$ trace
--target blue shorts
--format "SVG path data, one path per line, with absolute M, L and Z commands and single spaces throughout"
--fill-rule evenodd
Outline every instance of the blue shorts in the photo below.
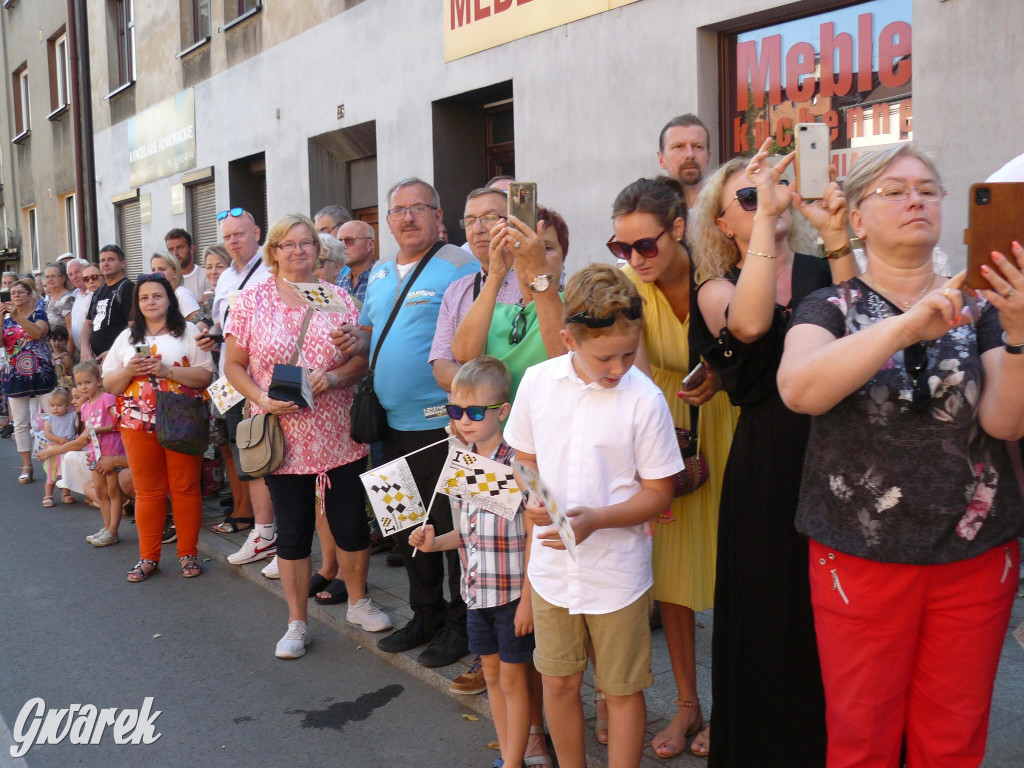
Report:
M 467 631 L 470 650 L 477 655 L 498 655 L 501 662 L 518 664 L 532 662 L 535 644 L 533 632 L 518 638 L 515 633 L 514 617 L 521 600 L 517 599 L 509 603 L 496 607 L 467 610 Z

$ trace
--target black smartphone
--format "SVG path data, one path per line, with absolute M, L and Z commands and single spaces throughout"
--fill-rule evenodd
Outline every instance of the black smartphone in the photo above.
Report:
M 212 340 L 215 342 L 220 343 L 224 343 L 224 336 L 221 334 L 206 333 L 202 334 L 198 334 L 198 338 L 207 338 Z
M 700 362 L 682 379 L 681 386 L 681 390 L 685 392 L 692 390 L 699 386 L 706 380 L 707 374 L 707 369 L 704 362 Z
M 0 290 L 0 303 L 11 303 L 11 295 L 9 290 Z

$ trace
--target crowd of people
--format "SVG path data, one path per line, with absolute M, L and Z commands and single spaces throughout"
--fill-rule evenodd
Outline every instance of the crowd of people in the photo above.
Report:
M 506 176 L 468 193 L 460 222 L 466 245 L 448 244 L 440 195 L 427 180 L 403 178 L 387 192 L 386 222 L 398 251 L 377 262 L 375 229 L 339 206 L 279 217 L 264 237 L 250 212 L 236 207 L 217 214 L 223 242 L 197 257 L 189 232 L 171 229 L 146 274 L 129 281 L 121 248 L 104 245 L 97 265 L 67 257 L 46 266 L 43 291 L 30 277 L 4 274 L 5 411 L 23 463 L 19 483 L 33 482 L 35 457 L 45 471 L 44 507 L 85 493 L 99 507 L 104 527 L 86 538 L 95 548 L 117 544 L 126 501 L 135 515 L 140 555 L 126 579 L 142 583 L 160 568 L 161 543 L 176 540 L 180 574 L 197 577 L 204 455 L 169 442 L 162 427 L 179 418 L 167 403 L 204 402 L 215 379 L 227 381 L 242 399 L 223 414 L 213 410 L 200 446 L 223 463 L 232 506 L 214 532 L 249 531 L 232 564 L 270 560 L 262 573 L 282 580 L 289 616 L 275 656 L 301 658 L 310 644 L 307 601 L 347 602 L 347 620 L 373 633 L 393 628 L 366 590 L 370 555 L 379 540 L 358 475 L 403 456 L 421 493 L 435 488 L 452 439 L 495 461 L 539 473 L 566 517 L 531 493 L 510 520 L 470 501 L 436 496 L 426 525 L 393 535 L 392 559 L 407 572 L 412 619 L 377 642 L 384 653 L 420 651 L 417 662 L 435 668 L 477 655 L 451 691 L 488 694 L 502 755 L 494 766 L 549 765 L 545 725 L 563 768 L 585 766 L 582 674 L 593 665 L 598 736 L 615 768 L 639 765 L 647 731 L 644 689 L 651 685 L 651 612 L 657 605 L 676 687 L 676 714 L 649 744 L 660 759 L 690 750 L 716 766 L 978 766 L 983 758 L 996 668 L 1019 577 L 1024 511 L 1019 445 L 1024 432 L 1024 247 L 1017 243 L 982 270 L 989 287 L 975 291 L 938 261 L 944 191 L 936 162 L 909 142 L 867 154 L 819 200 L 802 200 L 790 184 L 792 155 L 770 157 L 772 141 L 711 171 L 708 130 L 696 116 L 671 119 L 660 135 L 661 178 L 640 178 L 609 199 L 612 265 L 594 263 L 568 276 L 569 224 L 551 207 L 538 207 L 536 228 L 508 213 Z M 696 682 L 695 613 L 714 607 L 711 713 L 702 708 Z M 284 450 L 270 472 L 242 466 L 252 429 L 270 416 L 280 425 Z M 387 420 L 380 441 L 368 446 L 352 437 L 355 387 L 368 382 Z M 301 366 L 312 402 L 274 397 L 271 386 L 281 366 Z M 319 282 L 332 299 L 327 310 L 313 308 L 296 286 Z M 817 235 L 821 253 L 802 253 L 794 233 L 802 227 Z M 314 530 L 320 540 L 322 566 L 310 567 Z

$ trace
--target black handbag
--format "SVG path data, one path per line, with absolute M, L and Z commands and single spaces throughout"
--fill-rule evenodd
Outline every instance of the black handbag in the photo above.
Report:
M 350 432 L 352 439 L 359 443 L 370 444 L 382 441 L 387 427 L 387 415 L 374 390 L 374 369 L 382 345 L 411 287 L 430 259 L 444 245 L 443 241 L 438 241 L 419 262 L 394 305 L 371 358 L 367 375 L 356 387 L 350 412 Z
M 205 453 L 209 445 L 210 430 L 209 425 L 209 403 L 197 397 L 159 390 L 155 377 L 152 380 L 156 396 L 154 419 L 156 436 L 159 444 L 166 449 L 188 455 L 201 455 Z

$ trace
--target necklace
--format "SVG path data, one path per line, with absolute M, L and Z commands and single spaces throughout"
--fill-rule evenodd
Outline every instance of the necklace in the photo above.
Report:
M 909 301 L 905 301 L 901 298 L 893 291 L 883 286 L 871 275 L 869 280 L 869 275 L 865 272 L 859 277 L 873 289 L 889 298 L 895 299 L 895 303 L 901 305 L 904 310 L 909 310 L 916 302 L 920 300 L 931 287 L 934 282 L 934 274 L 931 275 L 926 285 Z

